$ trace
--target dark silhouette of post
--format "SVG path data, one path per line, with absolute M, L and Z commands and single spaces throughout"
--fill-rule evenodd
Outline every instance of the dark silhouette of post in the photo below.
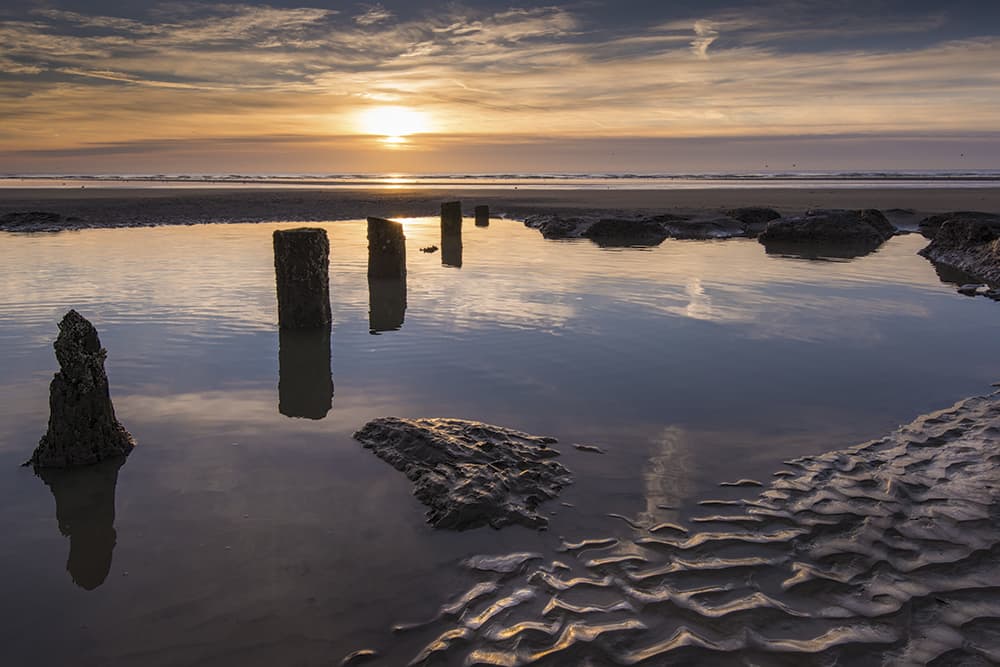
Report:
M 322 420 L 332 407 L 334 388 L 331 372 L 331 336 L 329 328 L 313 329 L 279 329 L 279 412 L 286 417 Z
M 406 262 L 405 239 L 402 223 L 382 218 L 371 217 L 367 218 L 368 226 L 369 258 L 368 267 L 368 278 L 389 278 L 396 279 L 406 277 Z
M 477 205 L 475 208 L 475 225 L 478 227 L 485 227 L 489 226 L 490 210 L 488 205 Z
M 329 288 L 329 242 L 325 230 L 316 228 L 297 228 L 285 230 L 276 230 L 273 235 L 279 326 L 284 329 L 329 329 L 331 325 L 331 310 Z
M 73 469 L 36 468 L 35 472 L 51 490 L 56 504 L 56 517 L 60 533 L 69 538 L 70 544 L 66 568 L 75 584 L 86 590 L 93 590 L 103 584 L 110 572 L 117 535 L 115 528 L 115 500 L 118 471 L 127 459 L 120 457 Z
M 459 268 L 462 266 L 462 216 L 461 201 L 441 203 L 441 256 L 443 265 Z

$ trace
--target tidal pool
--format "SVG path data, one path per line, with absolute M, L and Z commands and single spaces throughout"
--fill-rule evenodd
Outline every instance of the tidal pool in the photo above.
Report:
M 761 488 L 718 484 L 741 479 L 768 481 L 785 459 L 845 449 L 970 395 L 984 394 L 1000 377 L 999 304 L 956 294 L 951 276 L 915 254 L 926 242 L 916 235 L 896 237 L 868 257 L 823 261 L 767 254 L 755 240 L 667 241 L 655 248 L 601 248 L 588 241 L 547 241 L 515 221 L 496 220 L 486 229 L 466 224 L 461 244 L 442 243 L 437 219 L 407 219 L 408 275 L 404 282 L 368 282 L 364 221 L 323 223 L 330 237 L 334 329 L 330 339 L 278 334 L 271 233 L 296 223 L 91 230 L 45 235 L 4 235 L 0 241 L 0 528 L 0 644 L 6 665 L 330 665 L 360 647 L 381 652 L 371 664 L 405 665 L 439 634 L 440 627 L 392 633 L 393 624 L 426 620 L 477 580 L 460 562 L 473 555 L 534 552 L 551 561 L 563 540 L 634 538 L 633 524 L 690 523 L 720 510 L 701 501 L 754 498 Z M 469 418 L 559 439 L 561 462 L 575 474 L 575 483 L 543 507 L 551 522 L 544 533 L 520 527 L 452 532 L 431 529 L 405 478 L 350 437 L 371 418 L 388 416 Z M 109 353 L 107 367 L 117 414 L 140 444 L 126 463 L 37 477 L 22 464 L 46 429 L 56 323 L 72 307 L 94 322 Z M 603 663 L 584 649 L 571 657 L 538 655 L 551 664 Z M 443 654 L 432 659 L 461 664 L 469 652 Z M 575 449 L 572 444 L 598 445 L 605 454 Z M 685 658 L 712 664 L 710 651 Z

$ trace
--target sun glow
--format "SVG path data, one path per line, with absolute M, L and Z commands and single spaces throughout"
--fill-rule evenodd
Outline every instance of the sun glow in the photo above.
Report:
M 380 135 L 382 142 L 390 146 L 396 146 L 407 143 L 409 136 L 429 131 L 430 127 L 429 119 L 427 114 L 410 108 L 394 106 L 385 106 L 367 109 L 361 112 L 358 118 L 358 128 L 362 133 L 372 135 Z

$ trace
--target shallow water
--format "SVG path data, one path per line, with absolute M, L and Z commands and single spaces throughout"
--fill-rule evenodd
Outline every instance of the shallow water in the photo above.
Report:
M 717 484 L 744 478 L 766 481 L 785 459 L 843 449 L 985 389 L 1000 377 L 997 303 L 958 296 L 916 252 L 926 241 L 916 236 L 895 237 L 877 253 L 848 261 L 819 261 L 765 254 L 755 241 L 667 242 L 656 248 L 599 248 L 588 241 L 550 242 L 513 221 L 495 220 L 488 229 L 466 225 L 460 256 L 419 253 L 420 246 L 442 245 L 436 219 L 406 220 L 409 272 L 405 284 L 375 284 L 370 302 L 364 222 L 329 223 L 334 323 L 332 342 L 333 407 L 321 420 L 328 383 L 313 371 L 325 362 L 324 341 L 278 339 L 270 236 L 278 224 L 171 227 L 3 236 L 0 247 L 4 289 L 0 293 L 0 555 L 0 640 L 13 664 L 217 665 L 332 664 L 355 648 L 379 648 L 385 664 L 404 664 L 434 638 L 434 627 L 392 634 L 393 623 L 425 620 L 477 580 L 458 562 L 475 554 L 535 552 L 552 561 L 563 538 L 634 538 L 633 526 L 730 512 L 698 501 L 754 498 L 760 488 Z M 546 509 L 554 513 L 547 533 L 518 527 L 453 533 L 430 530 L 405 478 L 350 438 L 368 419 L 383 416 L 460 416 L 554 437 L 577 481 Z M 109 352 L 108 368 L 117 414 L 140 444 L 124 466 L 97 469 L 78 479 L 38 479 L 21 464 L 45 429 L 55 323 L 72 306 L 95 323 Z M 605 455 L 574 449 L 572 443 L 599 444 Z M 448 653 L 443 659 L 461 664 L 465 655 Z

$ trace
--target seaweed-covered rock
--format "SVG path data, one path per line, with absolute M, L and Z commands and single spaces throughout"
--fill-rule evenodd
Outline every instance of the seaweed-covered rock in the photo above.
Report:
M 0 230 L 15 232 L 56 232 L 68 229 L 76 229 L 86 226 L 80 218 L 64 216 L 58 213 L 42 211 L 27 211 L 25 212 L 13 212 L 0 216 Z
M 378 456 L 406 475 L 413 483 L 414 495 L 428 507 L 427 520 L 436 527 L 461 530 L 486 525 L 496 528 L 515 523 L 537 528 L 545 527 L 548 520 L 535 510 L 539 504 L 556 496 L 562 488 L 573 481 L 569 471 L 551 458 L 559 455 L 558 451 L 548 446 L 556 440 L 478 422 L 455 419 L 408 419 L 389 417 L 372 420 L 353 436 Z
M 770 221 L 775 220 L 781 217 L 780 213 L 773 209 L 765 207 L 741 207 L 726 211 L 726 215 L 742 223 L 745 234 L 750 237 L 755 237 L 762 232 Z
M 774 220 L 768 223 L 764 231 L 758 236 L 758 240 L 765 245 L 773 242 L 784 243 L 809 244 L 813 243 L 838 244 L 869 247 L 873 249 L 895 234 L 895 228 L 881 212 L 875 209 L 864 210 L 811 210 L 800 216 L 787 217 Z
M 987 221 L 1000 220 L 1000 216 L 992 213 L 973 211 L 959 211 L 955 212 L 950 212 L 929 216 L 921 220 L 918 224 L 918 232 L 928 239 L 933 240 L 943 224 L 948 221 L 955 220 L 982 220 Z
M 987 217 L 956 217 L 943 222 L 929 245 L 918 253 L 932 261 L 954 267 L 979 279 L 995 284 L 1000 284 L 1000 216 Z
M 580 234 L 603 246 L 638 245 L 652 246 L 661 244 L 669 235 L 662 223 L 654 219 L 634 219 L 602 218 L 591 224 Z
M 67 467 L 92 464 L 108 459 L 127 456 L 135 446 L 133 438 L 116 418 L 110 395 L 108 380 L 104 367 L 107 351 L 102 347 L 96 330 L 91 323 L 74 310 L 70 310 L 58 325 L 60 332 L 54 344 L 55 353 L 60 366 L 50 385 L 50 414 L 48 430 L 41 440 L 28 463 L 38 467 Z

